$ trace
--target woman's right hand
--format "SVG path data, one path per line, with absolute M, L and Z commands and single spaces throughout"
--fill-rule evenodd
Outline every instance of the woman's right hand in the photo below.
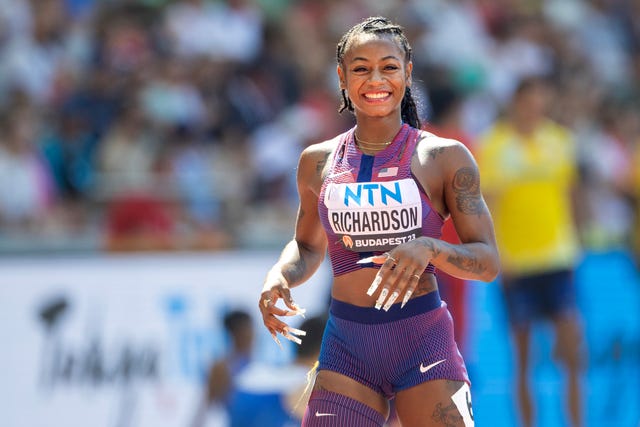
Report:
M 291 327 L 286 323 L 280 320 L 278 316 L 294 316 L 299 314 L 304 317 L 305 310 L 296 304 L 291 295 L 290 289 L 279 281 L 271 285 L 265 284 L 258 303 L 259 309 L 262 315 L 263 323 L 277 344 L 281 346 L 281 344 L 277 337 L 278 332 L 286 338 L 300 345 L 300 339 L 296 335 L 305 335 L 304 331 L 299 330 Z M 286 308 L 277 307 L 277 303 L 281 298 L 284 302 Z

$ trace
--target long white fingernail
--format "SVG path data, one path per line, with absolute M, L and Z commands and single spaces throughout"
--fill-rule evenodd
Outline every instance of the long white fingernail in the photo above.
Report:
M 272 337 L 276 343 L 280 348 L 281 349 L 283 349 L 283 347 L 281 343 L 277 337 L 277 336 L 272 334 Z
M 292 334 L 300 336 L 306 336 L 306 331 L 290 327 L 287 327 L 287 331 Z
M 372 256 L 364 258 L 356 262 L 356 264 L 364 264 L 373 262 L 376 257 L 377 256 Z
M 410 299 L 412 294 L 412 292 L 411 290 L 407 290 L 404 297 L 400 308 L 403 308 Z
M 388 294 L 388 290 L 387 288 L 383 288 L 376 302 L 375 307 L 376 309 L 380 309 L 382 306 L 382 305 Z
M 295 306 L 295 312 L 293 312 L 297 315 L 299 315 L 303 318 L 305 318 L 306 309 L 301 308 L 298 304 L 294 303 L 293 304 L 294 308 Z
M 285 338 L 299 345 L 301 344 L 301 339 L 292 335 L 288 333 L 287 333 L 283 335 Z
M 397 291 L 394 291 L 391 295 L 386 303 L 383 308 L 384 311 L 388 311 L 389 309 L 396 300 L 398 298 L 399 294 Z
M 374 280 L 369 288 L 366 293 L 368 294 L 366 295 L 372 296 L 381 282 L 382 279 L 381 276 L 376 276 Z

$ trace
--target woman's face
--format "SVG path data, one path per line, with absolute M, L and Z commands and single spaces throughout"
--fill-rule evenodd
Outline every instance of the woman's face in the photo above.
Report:
M 356 115 L 363 115 L 375 117 L 384 117 L 394 114 L 400 115 L 401 102 L 405 93 L 405 89 L 411 82 L 412 62 L 405 63 L 405 53 L 392 37 L 363 34 L 353 41 L 350 47 L 345 53 L 342 66 L 337 67 L 341 89 L 345 89 L 353 105 Z

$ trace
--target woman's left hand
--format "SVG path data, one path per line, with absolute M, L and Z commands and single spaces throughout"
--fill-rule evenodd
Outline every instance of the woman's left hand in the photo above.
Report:
M 427 237 L 422 237 L 399 245 L 389 252 L 372 258 L 371 262 L 382 264 L 367 292 L 368 296 L 373 296 L 377 289 L 381 287 L 375 304 L 375 308 L 387 311 L 398 298 L 402 297 L 401 309 L 408 302 L 416 288 L 425 269 L 431 259 L 435 256 L 434 239 Z

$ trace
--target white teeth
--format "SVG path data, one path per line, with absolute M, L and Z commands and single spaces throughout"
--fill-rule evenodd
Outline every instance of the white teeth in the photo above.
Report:
M 377 93 L 375 94 L 366 94 L 365 97 L 374 99 L 378 99 L 383 98 L 389 95 L 387 94 L 389 93 Z

